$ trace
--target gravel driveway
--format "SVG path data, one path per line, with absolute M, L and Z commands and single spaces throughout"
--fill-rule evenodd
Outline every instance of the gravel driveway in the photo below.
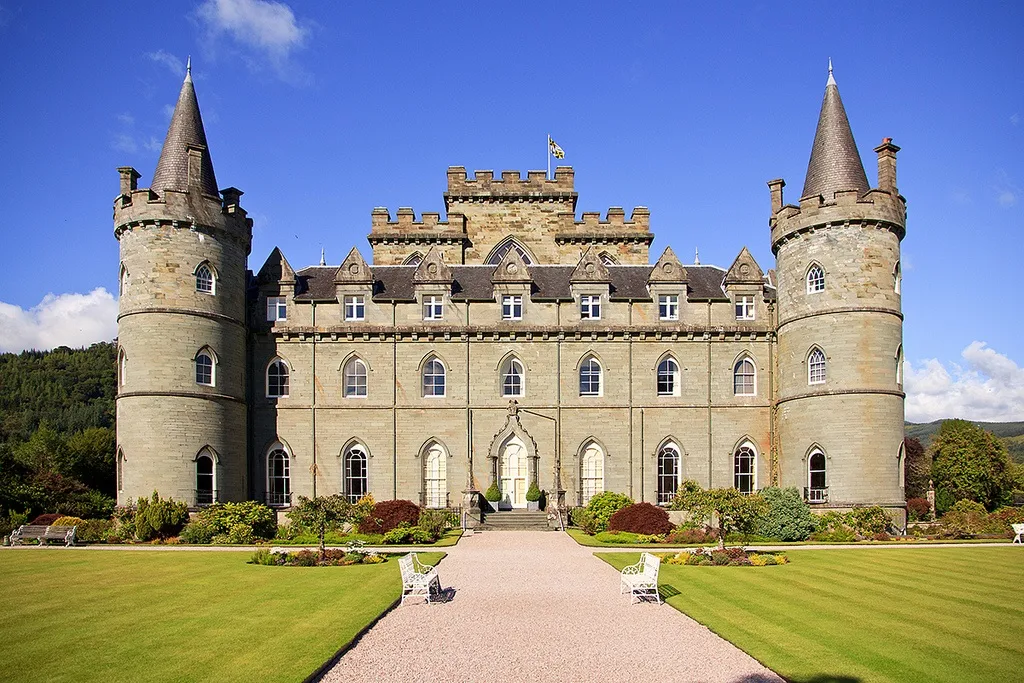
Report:
M 618 572 L 564 534 L 554 532 L 520 531 L 490 531 L 463 538 L 438 568 L 443 588 L 455 590 L 449 602 L 427 605 L 417 601 L 396 608 L 375 625 L 321 680 L 339 682 L 379 680 L 396 681 L 631 681 L 635 680 L 781 682 L 781 678 L 726 641 L 668 605 L 630 604 L 628 596 L 620 596 Z

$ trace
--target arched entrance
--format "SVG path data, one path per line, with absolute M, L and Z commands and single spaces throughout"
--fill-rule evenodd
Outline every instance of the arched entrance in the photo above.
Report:
M 529 465 L 527 448 L 523 441 L 516 435 L 512 435 L 503 443 L 499 455 L 499 489 L 501 493 L 500 508 L 523 508 L 527 507 L 526 494 L 529 482 Z

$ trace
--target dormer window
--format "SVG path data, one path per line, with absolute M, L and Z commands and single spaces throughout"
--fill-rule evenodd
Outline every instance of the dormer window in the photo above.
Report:
M 823 268 L 819 264 L 814 264 L 808 270 L 806 278 L 806 283 L 807 293 L 815 293 L 824 291 L 825 287 L 825 276 Z
M 661 295 L 658 297 L 659 311 L 659 319 L 663 321 L 677 321 L 679 318 L 679 299 L 678 295 Z
M 345 321 L 363 321 L 365 317 L 365 298 L 361 295 L 355 296 L 344 296 L 344 316 Z
M 582 295 L 580 298 L 580 316 L 581 320 L 597 320 L 601 319 L 601 295 Z
M 744 295 L 735 297 L 735 308 L 736 320 L 749 321 L 755 320 L 755 300 L 753 296 Z
M 271 322 L 287 320 L 287 306 L 285 297 L 267 297 L 267 320 Z
M 443 320 L 443 296 L 430 295 L 423 297 L 423 319 L 426 321 L 436 321 Z
M 520 295 L 504 295 L 502 298 L 502 320 L 521 320 L 523 313 L 523 297 Z

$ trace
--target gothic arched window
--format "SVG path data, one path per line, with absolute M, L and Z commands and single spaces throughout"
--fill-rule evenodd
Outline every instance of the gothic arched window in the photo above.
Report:
M 367 470 L 367 455 L 365 449 L 357 444 L 349 447 L 344 455 L 343 472 L 343 492 L 349 502 L 356 503 L 367 494 L 368 483 Z
M 657 370 L 657 394 L 660 396 L 679 396 L 679 367 L 677 362 L 671 357 L 665 357 L 659 364 Z
M 289 455 L 279 443 L 267 455 L 267 504 L 273 506 L 288 506 L 291 502 L 290 467 Z
M 435 442 L 427 448 L 424 457 L 424 481 L 425 505 L 429 508 L 444 508 L 448 506 L 446 472 L 447 454 L 443 446 Z
M 748 357 L 744 356 L 734 365 L 734 395 L 754 395 L 756 392 L 756 370 L 753 361 Z
M 808 371 L 808 384 L 820 384 L 825 383 L 827 377 L 826 358 L 825 353 L 819 348 L 815 347 L 809 354 L 807 363 Z
M 195 383 L 207 386 L 215 386 L 215 358 L 213 352 L 208 349 L 204 348 L 197 353 L 194 360 L 195 370 Z
M 510 356 L 502 365 L 501 379 L 502 383 L 502 397 L 522 397 L 525 393 L 525 374 L 522 362 L 516 358 Z
M 657 505 L 666 505 L 672 502 L 680 486 L 681 460 L 680 449 L 673 443 L 669 442 L 663 445 L 658 454 L 657 467 Z
M 820 503 L 827 502 L 827 483 L 826 458 L 823 452 L 819 449 L 815 449 L 808 458 L 808 485 L 807 500 L 811 503 Z
M 424 364 L 422 373 L 423 397 L 444 397 L 446 393 L 446 372 L 444 364 L 437 357 L 432 357 Z
M 199 265 L 195 272 L 196 291 L 211 295 L 215 293 L 215 279 L 211 268 L 205 263 Z
M 367 372 L 367 367 L 364 361 L 358 358 L 353 358 L 345 364 L 343 372 L 343 394 L 345 398 L 359 398 L 366 397 L 368 389 Z
M 813 293 L 820 292 L 825 289 L 825 274 L 823 269 L 819 264 L 814 264 L 807 270 L 806 281 L 807 293 Z
M 741 445 L 734 454 L 734 488 L 743 493 L 753 493 L 756 489 L 756 452 L 752 444 L 748 441 Z
M 208 449 L 204 448 L 197 457 L 195 461 L 196 481 L 195 504 L 198 506 L 210 505 L 216 502 L 215 477 L 214 470 L 214 460 Z
M 603 388 L 602 375 L 602 369 L 598 360 L 592 356 L 583 361 L 580 367 L 579 375 L 581 396 L 601 396 Z
M 584 450 L 581 457 L 581 505 L 587 505 L 592 497 L 604 492 L 604 463 L 605 455 L 603 449 L 598 443 L 591 441 Z
M 488 265 L 497 265 L 503 259 L 510 249 L 514 249 L 527 265 L 532 264 L 533 260 L 525 248 L 513 237 L 507 237 L 496 246 L 491 252 L 486 261 Z
M 267 373 L 266 394 L 268 398 L 277 398 L 288 397 L 289 393 L 289 370 L 288 366 L 284 360 L 277 358 L 268 365 Z

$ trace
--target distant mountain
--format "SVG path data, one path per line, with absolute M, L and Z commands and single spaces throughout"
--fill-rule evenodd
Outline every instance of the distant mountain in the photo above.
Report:
M 974 421 L 973 423 L 1002 439 L 1006 445 L 1010 456 L 1013 461 L 1019 463 L 1024 463 L 1024 422 L 980 422 Z M 943 420 L 926 423 L 905 423 L 905 436 L 917 438 L 927 450 L 935 434 Z

